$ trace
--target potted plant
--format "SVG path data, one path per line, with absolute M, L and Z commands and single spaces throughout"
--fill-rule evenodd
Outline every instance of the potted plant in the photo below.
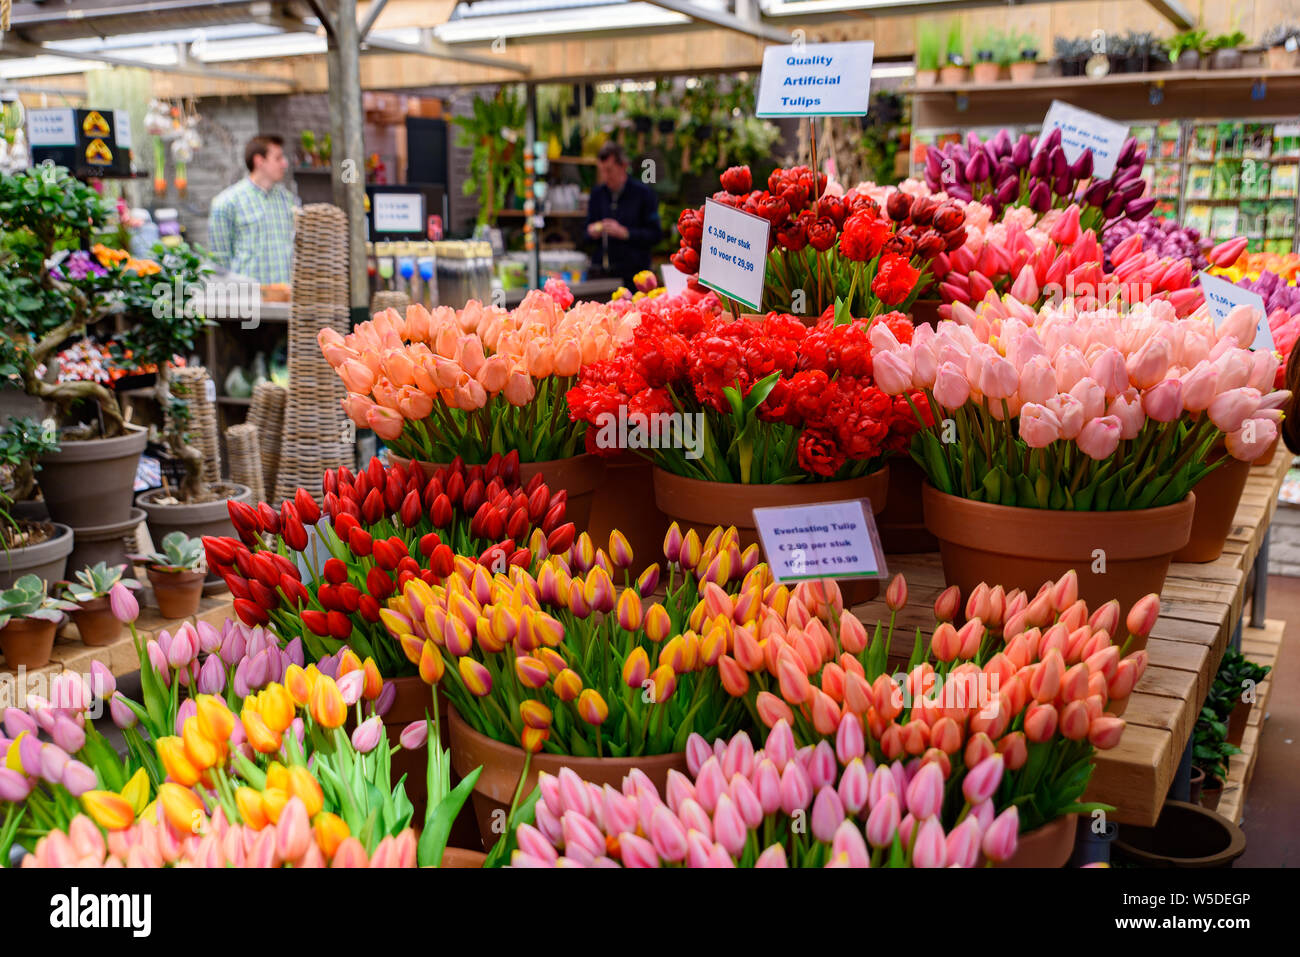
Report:
M 1206 34 L 1204 30 L 1189 30 L 1177 34 L 1169 40 L 1169 58 L 1176 68 L 1182 70 L 1190 70 L 1199 69 L 1201 65 L 1202 54 L 1206 48 Z
M 1210 56 L 1210 68 L 1218 70 L 1238 69 L 1242 66 L 1243 58 L 1240 46 L 1246 42 L 1246 35 L 1238 30 L 1231 33 L 1218 35 L 1207 40 L 1205 46 L 1205 50 Z
M 1282 70 L 1291 68 L 1295 61 L 1295 53 L 1300 43 L 1300 30 L 1294 24 L 1277 24 L 1267 29 L 1260 42 L 1266 48 L 1266 64 L 1270 70 Z
M 928 18 L 922 18 L 918 21 L 916 39 L 916 75 L 915 80 L 917 88 L 925 88 L 934 86 L 937 80 L 941 57 L 943 51 L 944 39 L 939 22 Z
M 70 602 L 48 596 L 46 583 L 34 575 L 28 574 L 18 579 L 13 585 L 0 593 L 0 649 L 10 670 L 23 666 L 29 671 L 42 667 L 49 662 L 57 626 L 63 619 L 63 612 L 77 608 Z
M 204 556 L 201 540 L 188 538 L 182 531 L 169 533 L 162 541 L 162 551 L 142 556 L 162 616 L 167 619 L 187 618 L 197 613 L 201 600 L 205 573 L 202 569 Z
M 517 197 L 523 193 L 524 169 L 522 145 L 519 141 L 525 131 L 525 105 L 509 86 L 503 85 L 492 98 L 475 97 L 471 116 L 456 116 L 453 121 L 459 128 L 457 146 L 473 150 L 463 188 L 464 196 L 479 195 L 478 225 L 493 224 L 498 210 L 503 209 L 511 190 Z
M 28 395 L 53 406 L 62 449 L 42 457 L 42 488 L 51 518 L 76 528 L 106 521 L 126 521 L 137 463 L 148 437 L 144 431 L 128 429 L 112 391 L 95 381 L 57 381 L 57 377 L 43 375 L 46 365 L 66 340 L 83 335 L 87 327 L 109 314 L 129 290 L 146 291 L 157 266 L 120 251 L 107 265 L 87 251 L 93 233 L 104 228 L 110 210 L 93 189 L 77 180 L 61 167 L 44 164 L 0 178 L 0 228 L 7 240 L 0 258 L 0 299 L 6 303 L 4 333 L 0 340 L 0 373 L 17 380 Z
M 1127 43 L 1127 58 L 1124 71 L 1132 73 L 1145 72 L 1150 69 L 1153 47 L 1156 41 L 1153 33 L 1145 31 L 1130 31 L 1125 38 Z
M 1227 722 L 1227 741 L 1234 746 L 1241 746 L 1255 698 L 1256 687 L 1270 672 L 1272 668 L 1249 661 L 1240 651 L 1230 648 L 1224 653 L 1214 686 L 1217 717 Z
M 968 68 L 960 21 L 954 18 L 949 20 L 946 31 L 945 50 L 945 58 L 940 71 L 942 84 L 946 86 L 960 85 L 966 81 L 968 74 Z
M 1001 63 L 999 57 L 1006 45 L 1006 39 L 1002 31 L 990 27 L 975 44 L 974 61 L 971 66 L 973 82 L 977 84 L 991 84 L 997 81 Z
M 82 642 L 91 646 L 101 646 L 113 643 L 121 633 L 122 623 L 110 607 L 109 594 L 119 582 L 126 588 L 138 588 L 140 583 L 122 577 L 128 566 L 122 565 L 110 567 L 102 563 L 79 570 L 76 574 L 76 581 L 66 583 L 63 589 L 64 598 L 75 603 L 75 608 L 69 610 Z
M 1009 36 L 1004 55 L 1004 60 L 1009 70 L 1012 82 L 1023 83 L 1031 82 L 1035 77 L 1037 69 L 1037 58 L 1038 52 L 1033 34 L 1017 34 L 1013 31 Z
M 1078 76 L 1082 74 L 1084 65 L 1091 51 L 1090 42 L 1084 38 L 1068 38 L 1056 36 L 1053 43 L 1054 55 L 1061 76 Z
M 1241 753 L 1241 749 L 1227 741 L 1227 724 L 1219 718 L 1212 707 L 1207 706 L 1202 709 L 1193 733 L 1193 763 L 1206 774 L 1201 794 L 1201 804 L 1211 810 L 1217 808 L 1228 774 L 1228 760 L 1233 755 Z
M 59 448 L 53 433 L 31 418 L 12 417 L 0 433 L 0 465 L 8 470 L 6 487 L 0 490 L 0 546 L 4 547 L 0 561 L 0 587 L 7 587 L 20 577 L 31 574 L 47 582 L 57 581 L 64 576 L 67 557 L 74 547 L 73 533 L 69 527 L 49 522 L 42 503 L 31 501 L 40 457 Z
M 1118 34 L 1107 35 L 1105 51 L 1109 66 L 1109 74 L 1128 72 L 1129 68 L 1129 58 L 1133 50 L 1131 34 L 1127 36 Z

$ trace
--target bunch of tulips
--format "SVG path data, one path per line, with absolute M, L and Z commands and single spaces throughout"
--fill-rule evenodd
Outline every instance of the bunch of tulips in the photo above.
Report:
M 844 609 L 837 585 L 829 581 L 801 583 L 785 604 L 764 602 L 754 625 L 739 625 L 721 594 L 711 596 L 721 609 L 714 626 L 730 634 L 729 651 L 717 662 L 724 689 L 743 699 L 765 726 L 790 725 L 800 745 L 813 745 L 841 734 L 844 721 L 853 720 L 856 736 L 866 732 L 866 751 L 878 762 L 915 759 L 939 765 L 951 795 L 982 759 L 996 752 L 1006 759 L 1006 771 L 994 802 L 998 809 L 1018 804 L 1022 829 L 1028 830 L 1075 810 L 1091 775 L 1093 750 L 1114 747 L 1125 725 L 1118 715 L 1148 663 L 1145 649 L 1121 658 L 1124 648 L 1112 640 L 1121 625 L 1119 603 L 1111 602 L 1091 614 L 1078 595 L 1077 577 L 1072 570 L 1058 581 L 1045 583 L 1035 596 L 979 585 L 967 599 L 965 623 L 958 629 L 953 622 L 961 607 L 957 587 L 947 589 L 934 605 L 937 624 L 927 641 L 918 630 L 905 672 L 888 673 L 898 612 L 906 606 L 907 588 L 901 576 L 892 582 L 885 597 L 891 618 L 871 635 L 857 617 Z M 1154 594 L 1133 606 L 1126 621 L 1131 640 L 1145 641 L 1160 611 Z M 955 814 L 961 809 L 955 798 L 946 805 Z
M 911 453 L 938 491 L 970 499 L 1023 507 L 1104 511 L 1154 507 L 1178 502 L 1225 457 L 1210 458 L 1220 442 L 1234 458 L 1251 461 L 1273 442 L 1290 392 L 1271 392 L 1279 365 L 1275 353 L 1249 351 L 1260 316 L 1248 306 L 1236 307 L 1218 327 L 1198 318 L 1177 319 L 1169 302 L 1138 303 L 1128 310 L 1076 311 L 1072 302 L 1036 311 L 1008 297 L 984 306 L 973 324 L 941 320 L 937 330 L 920 326 L 909 344 L 897 341 L 887 327 L 872 326 L 873 372 L 881 389 L 896 396 L 923 389 L 930 403 L 916 412 L 925 426 L 915 437 Z
M 1067 160 L 1058 128 L 1039 138 L 1023 134 L 1014 142 L 1005 128 L 986 142 L 970 131 L 965 142 L 926 147 L 925 180 L 931 190 L 941 190 L 950 198 L 966 202 L 976 200 L 990 206 L 996 214 L 1009 206 L 1027 206 L 1039 214 L 1077 201 L 1082 208 L 1086 227 L 1100 234 L 1110 223 L 1123 218 L 1139 220 L 1150 214 L 1157 200 L 1144 195 L 1147 186 L 1141 175 L 1147 152 L 1130 136 L 1123 145 L 1110 178 L 1096 178 L 1092 150 L 1084 150 L 1072 164 Z
M 743 717 L 743 708 L 722 690 L 714 665 L 726 649 L 721 635 L 701 637 L 709 612 L 701 589 L 742 591 L 746 607 L 757 608 L 757 597 L 775 587 L 755 545 L 741 551 L 736 529 L 715 529 L 703 543 L 693 530 L 683 535 L 674 523 L 665 542 L 665 600 L 646 602 L 662 581 L 658 563 L 633 577 L 633 554 L 621 532 L 612 533 L 609 551 L 595 549 L 585 532 L 567 553 L 549 555 L 534 574 L 517 565 L 494 577 L 482 566 L 463 562 L 439 585 L 412 578 L 382 613 L 385 624 L 427 683 L 438 686 L 468 724 L 491 739 L 520 745 L 529 755 L 540 751 L 585 757 L 661 754 L 680 750 L 695 728 L 715 735 L 732 731 Z
M 283 642 L 299 641 L 314 658 L 337 653 L 345 642 L 376 662 L 384 674 L 397 677 L 410 669 L 380 624 L 381 604 L 414 577 L 435 585 L 452 572 L 458 556 L 476 555 L 479 563 L 500 571 L 512 564 L 531 566 L 536 551 L 569 549 L 573 541 L 574 524 L 564 522 L 567 492 L 551 492 L 540 475 L 520 485 L 518 455 L 493 456 L 485 466 L 467 466 L 459 459 L 427 478 L 420 468 L 373 461 L 356 475 L 346 468 L 325 472 L 323 510 L 303 488 L 277 511 L 264 503 L 256 508 L 231 501 L 229 511 L 240 538 L 204 538 L 208 561 L 231 589 L 235 610 L 246 623 L 267 625 Z M 319 526 L 320 538 L 330 556 L 319 566 L 309 550 L 305 525 L 315 525 L 322 516 L 330 521 Z M 308 580 L 294 560 L 300 554 Z
M 584 783 L 567 767 L 556 776 L 539 774 L 541 797 L 536 806 L 536 825 L 519 825 L 513 867 L 589 866 L 594 867 L 971 867 L 1010 860 L 1017 846 L 1020 814 L 1014 804 L 997 813 L 993 799 L 1003 782 L 1006 759 L 998 752 L 980 756 L 955 792 L 951 790 L 937 761 L 877 763 L 868 751 L 861 721 L 851 713 L 841 723 L 835 741 L 799 748 L 787 722 L 777 721 L 758 752 L 744 733 L 710 743 L 693 734 L 686 748 L 689 776 L 670 770 L 663 796 L 638 768 L 625 777 L 621 790 Z M 958 822 L 945 828 L 944 820 L 954 815 Z
M 471 301 L 461 311 L 442 306 L 431 312 L 418 303 L 407 308 L 405 319 L 389 308 L 344 337 L 330 328 L 319 333 L 320 349 L 347 388 L 343 409 L 358 426 L 369 427 L 397 453 L 412 459 L 442 463 L 459 456 L 471 461 L 483 461 L 489 454 L 517 450 L 524 461 L 544 461 L 572 456 L 582 442 L 582 427 L 567 417 L 564 395 L 584 364 L 610 357 L 635 314 L 619 315 L 606 304 L 582 303 L 567 309 L 573 298 L 565 288 L 563 297 L 533 290 L 513 312 Z

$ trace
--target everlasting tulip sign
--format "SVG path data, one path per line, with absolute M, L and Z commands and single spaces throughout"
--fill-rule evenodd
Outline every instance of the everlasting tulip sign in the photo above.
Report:
M 754 311 L 760 311 L 764 284 L 770 221 L 712 200 L 706 200 L 698 279 L 701 284 L 736 301 Z
M 801 44 L 789 46 L 770 46 L 765 51 L 755 114 L 760 117 L 837 116 L 862 116 L 868 112 L 869 90 L 874 47 L 872 42 Z
M 1097 179 L 1109 178 L 1113 174 L 1128 134 L 1128 126 L 1059 101 L 1053 101 L 1044 120 L 1038 144 L 1055 128 L 1061 131 L 1061 144 L 1068 162 L 1075 163 L 1086 148 L 1093 152 L 1093 176 Z
M 1253 350 L 1276 350 L 1267 318 L 1268 311 L 1263 299 L 1258 293 L 1237 286 L 1221 278 L 1202 272 L 1198 276 L 1206 302 L 1210 309 L 1216 329 L 1234 308 L 1240 305 L 1247 305 L 1258 311 L 1259 320 L 1254 341 L 1249 347 Z
M 755 508 L 753 513 L 764 553 L 776 580 L 780 582 L 822 578 L 849 579 L 886 577 L 887 571 L 872 511 L 867 500 L 842 501 L 783 507 Z

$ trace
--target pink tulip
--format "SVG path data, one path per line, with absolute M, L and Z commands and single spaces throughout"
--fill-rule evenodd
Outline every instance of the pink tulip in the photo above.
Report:
M 749 831 L 735 804 L 727 794 L 720 796 L 713 820 L 713 831 L 717 841 L 733 856 L 739 857 L 743 852 L 748 838 Z
M 399 736 L 399 742 L 402 748 L 409 750 L 418 750 L 426 746 L 428 735 L 428 724 L 424 719 L 412 722 L 403 728 Z
M 1114 416 L 1109 415 L 1093 419 L 1085 424 L 1076 441 L 1080 451 L 1097 461 L 1104 461 L 1115 453 L 1121 436 L 1121 428 L 1119 420 Z
M 875 848 L 886 848 L 891 845 L 900 825 L 900 808 L 897 795 L 892 791 L 883 795 L 879 801 L 874 803 L 866 825 L 866 834 L 868 842 Z
M 138 721 L 138 717 L 124 701 L 123 696 L 115 694 L 109 701 L 109 708 L 110 716 L 116 726 L 124 730 L 135 726 Z
M 842 772 L 838 786 L 838 792 L 841 800 L 850 815 L 855 815 L 868 807 L 871 775 L 861 758 L 854 758 L 849 761 Z
M 793 816 L 798 811 L 806 811 L 813 797 L 813 787 L 808 775 L 797 762 L 792 761 L 786 766 L 781 778 L 781 806 L 787 816 Z
M 1009 291 L 1012 297 L 1021 302 L 1032 302 L 1039 298 L 1040 288 L 1031 265 L 1024 265 L 1018 274 Z
M 91 690 L 95 699 L 106 700 L 114 695 L 116 691 L 116 679 L 111 670 L 98 659 L 91 662 Z
M 401 414 L 394 410 L 380 406 L 375 406 L 367 412 L 367 425 L 378 436 L 386 441 L 391 441 L 400 437 L 404 428 L 405 420 Z
M 635 831 L 638 822 L 635 802 L 611 787 L 606 785 L 602 793 L 601 805 L 604 828 L 607 834 L 614 836 L 627 832 Z
M 1183 383 L 1181 379 L 1172 378 L 1164 380 L 1141 394 L 1141 407 L 1143 412 L 1154 421 L 1165 423 L 1173 421 L 1180 417 L 1183 411 Z
M 86 738 L 84 730 L 65 714 L 60 714 L 56 717 L 52 736 L 54 742 L 65 751 L 71 754 L 78 753 L 85 744 Z
M 1057 394 L 1056 377 L 1050 362 L 1045 356 L 1035 355 L 1027 360 L 1021 368 L 1018 391 L 1020 399 L 1026 404 L 1033 403 L 1039 404 L 1044 403 Z
M 1225 444 L 1230 455 L 1241 461 L 1253 461 L 1259 458 L 1277 438 L 1279 434 L 1277 423 L 1268 419 L 1260 418 L 1253 418 L 1245 421 L 1239 430 L 1229 433 L 1225 438 Z
M 978 862 L 983 831 L 979 822 L 972 816 L 968 816 L 948 834 L 945 846 L 945 855 L 949 865 L 970 868 L 975 867 Z
M 68 760 L 64 767 L 61 782 L 73 797 L 79 797 L 84 793 L 97 787 L 98 780 L 94 770 L 76 759 Z
M 1100 384 L 1089 376 L 1084 376 L 1070 389 L 1070 394 L 1079 400 L 1082 406 L 1085 421 L 1097 418 L 1105 414 L 1106 400 L 1106 395 Z
M 809 780 L 813 789 L 817 790 L 834 783 L 838 775 L 838 766 L 836 762 L 834 750 L 828 742 L 824 740 L 818 743 L 813 750 L 806 769 Z
M 764 850 L 756 860 L 754 867 L 770 869 L 777 868 L 783 869 L 788 867 L 787 859 L 783 845 L 779 844 L 773 844 Z
M 196 686 L 199 693 L 217 695 L 221 694 L 224 690 L 226 682 L 226 672 L 220 658 L 215 655 L 208 655 L 200 669 L 199 676 Z
M 907 803 L 909 812 L 918 820 L 924 820 L 937 815 L 942 807 L 944 787 L 944 779 L 942 770 L 938 764 L 932 762 L 924 764 L 907 787 Z
M 353 731 L 351 737 L 352 746 L 358 753 L 367 754 L 374 750 L 379 744 L 384 734 L 384 728 L 382 720 L 378 715 L 374 715 L 359 724 Z
M 906 358 L 895 352 L 875 352 L 872 356 L 872 372 L 877 386 L 888 395 L 901 395 L 912 388 L 912 369 Z
M 1013 804 L 997 816 L 984 832 L 982 843 L 982 850 L 985 857 L 994 862 L 1001 863 L 1009 860 L 1015 854 L 1019 824 L 1017 807 Z
M 18 804 L 26 800 L 36 783 L 35 778 L 30 778 L 8 767 L 0 766 L 0 801 Z
M 710 745 L 699 733 L 692 733 L 688 739 L 685 751 L 688 770 L 692 776 L 697 775 L 702 765 L 713 753 Z
M 685 858 L 687 851 L 687 837 L 686 830 L 682 823 L 666 806 L 660 805 L 651 816 L 650 839 L 659 857 L 671 862 L 681 861 Z
M 844 859 L 847 866 L 855 868 L 866 868 L 870 866 L 870 852 L 858 826 L 852 820 L 843 820 L 836 830 L 831 842 L 831 856 L 833 860 Z
M 951 362 L 943 362 L 937 372 L 933 392 L 936 402 L 945 409 L 957 409 L 966 403 L 970 395 L 970 382 L 958 366 Z
M 1220 391 L 1218 384 L 1219 368 L 1207 360 L 1203 360 L 1180 378 L 1183 386 L 1182 401 L 1187 411 L 1198 412 L 1207 409 Z
M 840 764 L 847 766 L 851 760 L 862 757 L 865 753 L 865 738 L 861 720 L 855 713 L 850 712 L 844 715 L 838 726 L 836 736 L 835 754 Z
M 1019 374 L 1014 365 L 998 355 L 981 366 L 978 380 L 980 392 L 991 400 L 1007 399 L 1014 395 L 1019 385 Z
M 828 843 L 832 841 L 839 826 L 845 819 L 845 808 L 838 795 L 832 786 L 826 784 L 818 792 L 814 801 L 811 816 L 811 832 L 817 840 Z
M 783 771 L 785 767 L 794 757 L 796 749 L 793 734 L 789 723 L 783 719 L 772 726 L 764 745 L 764 752 L 766 756 L 775 765 L 778 772 Z
M 50 784 L 60 784 L 67 763 L 70 759 L 68 752 L 56 744 L 46 744 L 40 750 L 39 762 L 40 768 L 40 777 Z
M 1005 761 L 1000 753 L 986 758 L 967 772 L 962 784 L 963 794 L 969 804 L 976 805 L 991 798 L 1001 783 Z
M 589 817 L 592 811 L 591 796 L 580 776 L 570 768 L 562 767 L 558 775 L 558 793 L 560 801 L 566 811 L 572 810 L 584 817 Z
M 747 734 L 740 732 L 735 735 L 729 743 L 721 761 L 721 769 L 724 776 L 729 780 L 737 774 L 747 777 L 754 769 L 754 751 L 752 743 Z
M 1031 448 L 1044 448 L 1061 438 L 1061 424 L 1054 414 L 1044 406 L 1032 403 L 1027 403 L 1022 407 L 1018 421 L 1020 438 Z
M 606 847 L 604 836 L 589 818 L 573 810 L 567 810 L 563 816 L 561 821 L 566 853 L 572 855 L 575 848 L 581 848 L 590 859 L 603 855 Z
M 722 771 L 719 759 L 715 756 L 706 761 L 696 779 L 695 786 L 695 798 L 707 812 L 712 813 L 716 807 L 718 799 L 727 790 L 727 780 Z
M 1263 316 L 1252 306 L 1245 304 L 1239 304 L 1231 309 L 1215 331 L 1219 342 L 1229 337 L 1233 337 L 1239 345 L 1248 345 L 1254 341 L 1256 330 Z
M 1112 399 L 1107 409 L 1107 415 L 1116 418 L 1120 424 L 1120 436 L 1122 440 L 1131 440 L 1137 437 L 1146 422 L 1146 416 L 1137 393 L 1133 391 L 1131 395 L 1120 394 Z M 1177 385 L 1177 380 L 1166 380 L 1173 382 Z
M 773 762 L 766 757 L 756 766 L 754 784 L 755 790 L 765 815 L 770 815 L 776 812 L 781 806 L 781 782 L 780 773 Z
M 1131 384 L 1140 389 L 1146 389 L 1155 385 L 1165 377 L 1170 363 L 1169 347 L 1166 339 L 1153 337 L 1146 340 L 1138 350 L 1128 358 L 1127 369 Z
M 38 733 L 37 723 L 34 718 L 28 713 L 13 707 L 7 707 L 4 712 L 4 725 L 6 733 L 10 739 L 17 740 L 24 732 L 34 736 Z
M 1259 406 L 1261 395 L 1257 390 L 1247 387 L 1239 387 L 1220 393 L 1208 406 L 1208 416 L 1213 424 L 1225 433 L 1232 433 L 1241 428 L 1243 423 L 1255 413 Z
M 1079 380 L 1089 375 L 1091 371 L 1090 366 L 1080 351 L 1074 345 L 1065 345 L 1057 352 L 1053 363 L 1057 379 L 1057 390 L 1062 393 L 1068 393 Z
M 919 824 L 912 848 L 912 863 L 915 868 L 940 868 L 946 866 L 946 839 L 942 825 L 937 817 L 929 816 Z
M 1060 424 L 1061 438 L 1068 440 L 1076 439 L 1081 431 L 1086 420 L 1084 415 L 1082 403 L 1072 395 L 1066 393 L 1062 393 L 1051 399 L 1046 403 L 1046 407 L 1056 418 Z

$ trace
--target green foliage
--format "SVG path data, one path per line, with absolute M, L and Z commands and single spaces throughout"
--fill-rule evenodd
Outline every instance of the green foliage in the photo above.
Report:
M 1227 742 L 1227 723 L 1217 716 L 1213 708 L 1207 705 L 1202 709 L 1193 734 L 1193 763 L 1205 772 L 1206 776 L 1215 778 L 1221 782 L 1226 780 L 1228 771 L 1228 760 L 1232 755 L 1241 753 L 1241 749 Z
M 119 582 L 126 570 L 126 565 L 108 566 L 104 561 L 76 572 L 76 581 L 68 583 L 65 589 L 66 596 L 71 600 L 77 602 L 87 602 L 107 596 L 112 587 Z
M 524 180 L 523 139 L 526 120 L 526 106 L 511 87 L 501 86 L 492 99 L 475 98 L 472 116 L 457 116 L 453 121 L 460 129 L 457 139 L 457 146 L 473 149 L 469 172 L 463 187 L 464 195 L 480 194 L 479 224 L 489 223 L 504 204 L 508 193 L 512 187 L 517 195 L 522 193 Z
M 1235 49 L 1243 45 L 1248 40 L 1242 31 L 1238 30 L 1231 33 L 1218 35 L 1206 40 L 1203 52 L 1212 52 L 1224 49 Z
M 163 572 L 172 572 L 191 571 L 199 568 L 203 558 L 203 547 L 200 539 L 187 537 L 182 531 L 174 531 L 165 536 L 162 542 L 163 553 L 153 552 L 144 557 L 150 567 Z
M 1169 40 L 1169 56 L 1171 61 L 1176 61 L 1183 52 L 1194 51 L 1202 54 L 1208 52 L 1206 34 L 1205 30 L 1189 30 L 1177 34 Z
M 110 345 L 114 359 L 127 368 L 142 368 L 153 364 L 161 368 L 175 356 L 193 353 L 200 331 L 214 323 L 204 317 L 191 301 L 174 301 L 177 287 L 184 298 L 190 290 L 214 272 L 201 257 L 202 250 L 183 244 L 170 248 L 157 243 L 151 253 L 161 267 L 161 271 L 123 289 L 122 303 L 129 321 L 127 330 Z
M 5 627 L 13 619 L 35 619 L 56 622 L 62 619 L 62 611 L 76 609 L 72 603 L 47 596 L 46 583 L 35 575 L 25 575 L 17 580 L 10 588 L 0 592 L 0 628 Z
M 930 18 L 922 18 L 918 21 L 916 41 L 916 69 L 926 71 L 936 70 L 940 67 L 945 41 L 940 22 Z
M 960 66 L 966 62 L 964 54 L 965 48 L 960 20 L 956 18 L 952 18 L 947 22 L 945 48 L 948 61 Z
M 40 469 L 39 460 L 42 455 L 58 451 L 59 443 L 56 435 L 41 423 L 29 417 L 16 418 L 12 416 L 0 433 L 0 465 L 10 468 L 12 480 L 10 491 L 14 500 L 23 500 L 30 497 L 34 489 L 34 473 Z

